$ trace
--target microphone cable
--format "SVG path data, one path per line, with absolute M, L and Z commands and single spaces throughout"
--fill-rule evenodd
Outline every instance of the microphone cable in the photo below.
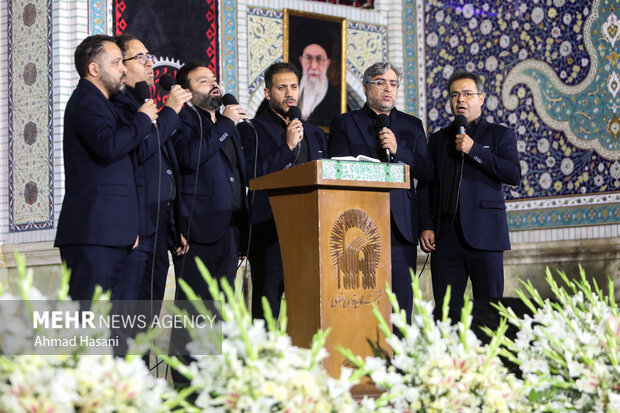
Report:
M 243 275 L 245 280 L 248 277 L 247 272 L 247 266 L 249 262 L 249 253 L 250 247 L 252 243 L 253 223 L 251 217 L 250 205 L 248 205 L 248 219 L 249 223 L 248 236 L 248 242 L 246 248 L 246 260 Z M 252 179 L 255 179 L 257 176 L 257 167 L 258 157 L 259 141 L 257 132 L 254 126 L 251 121 L 245 122 L 251 127 L 255 140 L 255 150 L 254 157 L 253 174 Z M 254 205 L 256 191 L 252 191 L 251 200 L 249 204 Z M 243 263 L 242 261 L 237 268 L 238 269 Z
M 199 177 L 200 165 L 201 154 L 203 143 L 203 128 L 202 119 L 198 111 L 194 105 L 188 105 L 193 111 L 196 115 L 198 119 L 199 127 L 199 145 L 196 166 L 195 173 L 194 188 L 192 196 L 192 200 L 188 222 L 186 242 L 189 245 L 191 226 L 195 204 L 196 198 L 197 186 Z M 185 253 L 182 260 L 180 274 L 183 275 L 187 257 L 187 253 Z M 177 287 L 175 290 L 175 301 L 179 291 Z

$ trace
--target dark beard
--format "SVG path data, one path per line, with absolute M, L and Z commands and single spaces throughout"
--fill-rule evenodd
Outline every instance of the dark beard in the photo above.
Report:
M 205 110 L 210 111 L 214 111 L 219 109 L 221 105 L 222 101 L 222 95 L 216 95 L 214 96 L 210 94 L 198 94 L 194 93 L 194 98 L 193 100 L 197 106 Z
M 269 100 L 270 104 L 269 105 L 271 109 L 272 110 L 276 113 L 280 115 L 284 118 L 287 118 L 288 116 L 288 109 L 286 112 L 283 107 L 278 105 L 277 107 L 273 107 L 275 106 L 270 103 L 274 100 Z
M 107 75 L 101 76 L 101 81 L 108 94 L 110 98 L 124 91 L 126 84 L 122 81 L 125 78 L 123 77 L 116 83 L 112 80 Z

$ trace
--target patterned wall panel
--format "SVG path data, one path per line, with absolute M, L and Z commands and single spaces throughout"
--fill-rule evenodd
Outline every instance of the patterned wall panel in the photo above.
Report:
M 51 228 L 53 224 L 53 176 L 52 81 L 51 28 L 51 0 L 8 0 L 8 11 L 9 139 L 9 231 L 14 232 Z
M 379 60 L 387 59 L 387 36 L 385 27 L 354 22 L 349 22 L 347 29 L 347 68 L 359 78 L 361 79 L 366 68 Z
M 567 196 L 583 194 L 602 194 L 620 190 L 620 122 L 615 114 L 620 107 L 620 84 L 618 65 L 620 57 L 620 25 L 618 21 L 617 0 L 551 0 L 535 2 L 507 2 L 499 0 L 478 1 L 466 4 L 432 0 L 424 3 L 426 68 L 426 87 L 429 130 L 433 131 L 449 123 L 451 119 L 447 94 L 447 79 L 456 69 L 474 70 L 484 77 L 487 95 L 484 113 L 490 121 L 506 124 L 516 130 L 523 178 L 519 187 L 505 190 L 507 199 L 518 200 L 559 197 L 558 207 L 526 212 L 520 210 L 518 203 L 509 204 L 511 229 L 529 229 L 535 221 L 538 228 L 620 222 L 620 209 L 617 203 L 576 207 L 568 205 Z
M 251 97 L 257 89 L 264 82 L 263 72 L 267 67 L 273 63 L 282 59 L 283 53 L 283 12 L 277 10 L 258 8 L 247 8 L 247 15 L 248 63 L 248 77 L 249 93 Z
M 107 29 L 107 17 L 108 13 L 106 0 L 89 0 L 89 34 L 105 34 Z
M 248 6 L 247 11 L 248 75 L 248 85 L 251 103 L 250 107 L 257 106 L 257 102 L 262 100 L 263 71 L 272 63 L 282 60 L 283 54 L 283 14 L 282 10 Z M 360 100 L 363 95 L 360 82 L 364 69 L 371 64 L 387 57 L 387 40 L 386 27 L 382 26 L 357 22 L 348 22 L 347 29 L 347 69 L 354 75 L 353 79 L 347 77 L 348 89 L 348 96 Z M 223 62 L 225 67 L 232 64 L 237 57 L 224 55 Z M 353 102 L 354 106 L 358 106 L 359 102 Z M 230 18 L 224 15 L 224 19 Z M 224 82 L 228 82 L 225 77 Z M 259 91 L 258 95 L 254 96 Z

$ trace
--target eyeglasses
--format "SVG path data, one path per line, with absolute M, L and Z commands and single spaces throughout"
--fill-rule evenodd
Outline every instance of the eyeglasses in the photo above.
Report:
M 373 80 L 366 82 L 372 84 L 379 89 L 386 89 L 388 84 L 392 88 L 398 88 L 399 86 L 399 82 L 395 80 L 391 80 L 389 81 L 385 79 L 376 79 L 378 80 Z
M 303 54 L 302 59 L 307 62 L 312 62 L 313 60 L 320 64 L 324 64 L 327 59 L 326 57 L 318 55 L 316 56 L 308 55 L 304 55 Z
M 123 59 L 123 63 L 131 60 L 136 59 L 140 64 L 145 65 L 149 60 L 154 63 L 155 61 L 155 56 L 151 54 L 143 54 L 141 53 L 127 59 Z
M 462 96 L 467 99 L 469 99 L 473 98 L 473 96 L 483 94 L 480 92 L 476 92 L 468 90 L 463 90 L 465 91 L 454 91 L 450 93 L 450 99 L 454 100 L 460 98 L 460 96 Z

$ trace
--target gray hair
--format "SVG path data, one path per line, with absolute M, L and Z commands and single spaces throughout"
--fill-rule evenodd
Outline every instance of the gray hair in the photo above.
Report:
M 403 75 L 402 70 L 390 62 L 388 61 L 381 61 L 376 63 L 375 63 L 366 69 L 363 75 L 362 84 L 367 85 L 370 80 L 375 76 L 384 74 L 390 69 L 394 71 L 397 77 L 398 82 L 400 83 L 402 79 Z
M 458 71 L 453 73 L 450 77 L 448 81 L 448 89 L 450 92 L 451 84 L 455 81 L 465 79 L 470 79 L 474 81 L 476 85 L 477 91 L 484 94 L 484 86 L 481 77 L 476 74 L 472 72 L 466 71 Z

